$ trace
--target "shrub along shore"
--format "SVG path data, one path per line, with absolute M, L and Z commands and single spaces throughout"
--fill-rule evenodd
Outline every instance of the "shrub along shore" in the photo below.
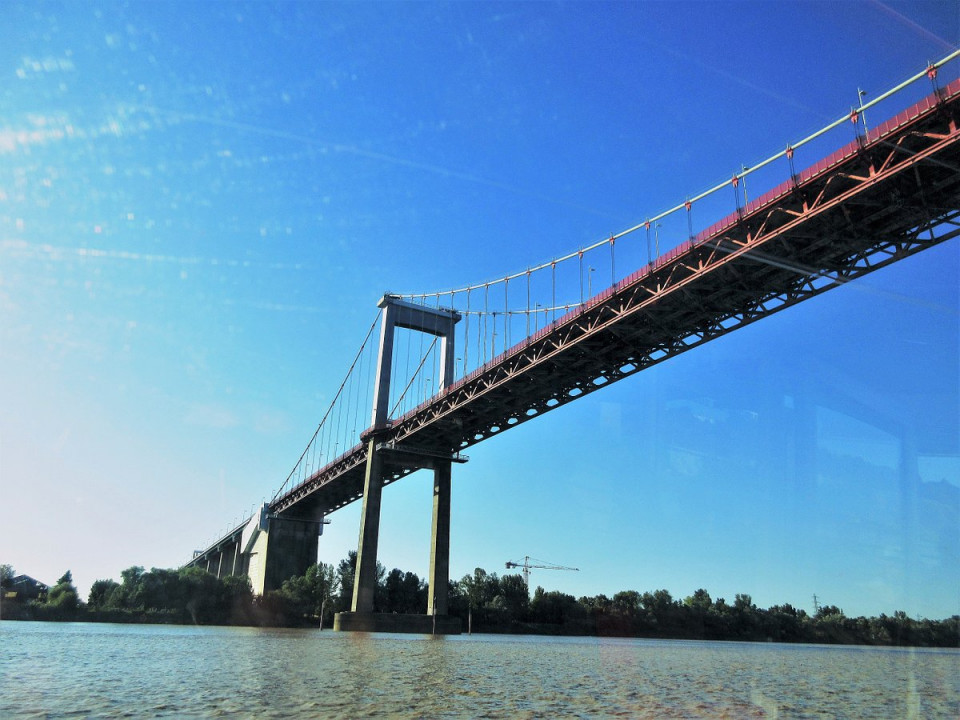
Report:
M 737 594 L 731 604 L 700 589 L 680 601 L 663 588 L 652 592 L 622 591 L 610 596 L 577 597 L 537 587 L 531 595 L 519 574 L 498 576 L 480 568 L 449 586 L 449 614 L 460 617 L 465 631 L 503 633 L 600 636 L 941 647 L 960 647 L 960 615 L 941 620 L 912 619 L 903 610 L 877 617 L 850 617 L 833 605 L 819 606 L 813 616 L 788 604 L 757 608 L 749 594 Z M 246 576 L 218 578 L 199 568 L 166 569 L 133 567 L 121 572 L 121 581 L 96 580 L 85 603 L 80 600 L 69 571 L 50 590 L 30 599 L 12 590 L 13 569 L 0 565 L 0 584 L 4 588 L 0 614 L 3 620 L 31 620 L 313 627 L 331 627 L 334 613 L 349 609 L 352 594 L 355 553 L 351 553 L 337 565 L 318 563 L 301 576 L 288 579 L 280 589 L 255 598 Z M 387 613 L 424 613 L 427 605 L 427 584 L 415 574 L 397 569 L 388 572 L 379 564 L 375 611 Z

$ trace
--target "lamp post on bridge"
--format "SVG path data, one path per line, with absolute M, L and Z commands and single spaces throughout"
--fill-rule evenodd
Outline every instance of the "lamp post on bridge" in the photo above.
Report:
M 863 90 L 858 87 L 858 101 L 860 117 L 863 124 L 864 132 L 865 137 L 869 129 L 868 128 L 865 118 L 865 112 L 862 108 L 863 104 L 863 100 L 867 93 Z

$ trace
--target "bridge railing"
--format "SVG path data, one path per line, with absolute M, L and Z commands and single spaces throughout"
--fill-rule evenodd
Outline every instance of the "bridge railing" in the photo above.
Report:
M 545 325 L 512 346 L 470 371 L 443 391 L 408 410 L 397 419 L 398 423 L 408 420 L 431 405 L 440 397 L 458 389 L 554 331 L 559 327 L 604 302 L 622 287 L 637 281 L 671 263 L 694 247 L 707 241 L 751 216 L 760 215 L 798 187 L 826 174 L 873 144 L 880 143 L 887 137 L 896 133 L 900 128 L 933 109 L 942 101 L 960 94 L 960 77 L 941 87 L 935 85 L 935 91 L 877 126 L 861 134 L 857 133 L 856 138 L 798 173 L 791 172 L 791 177 L 757 197 L 732 213 L 700 231 L 693 237 L 680 243 L 602 291 L 573 306 L 559 318 Z M 915 81 L 930 73 L 929 69 L 910 80 Z M 838 121 L 827 128 L 832 129 L 840 126 Z M 957 57 L 959 53 L 955 53 L 946 60 Z M 780 157 L 789 157 L 786 150 Z M 886 93 L 883 100 L 892 94 Z M 819 133 L 807 139 L 818 137 Z
M 640 223 L 570 253 L 488 281 L 435 292 L 400 294 L 405 299 L 425 305 L 455 308 L 463 315 L 457 338 L 458 355 L 456 376 L 464 378 L 496 361 L 519 338 L 532 337 L 567 313 L 584 307 L 597 289 L 616 287 L 637 267 L 654 269 L 671 260 L 676 246 L 714 233 L 718 228 L 761 209 L 791 190 L 794 183 L 816 176 L 855 152 L 860 142 L 872 142 L 895 129 L 926 108 L 930 88 L 939 89 L 943 67 L 960 57 L 959 50 L 923 69 L 897 86 L 866 102 L 864 96 L 845 114 L 750 167 L 743 166 L 727 178 Z M 399 403 L 399 414 L 405 414 L 429 399 L 433 393 L 424 393 Z M 894 116 L 878 127 L 867 128 L 867 111 L 888 112 Z M 892 105 L 905 99 L 918 99 L 921 103 L 895 114 Z M 765 185 L 765 193 L 748 197 L 747 182 L 754 191 Z M 796 169 L 803 159 L 816 163 L 798 173 Z M 720 216 L 724 219 L 705 225 L 702 220 Z M 841 149 L 824 156 L 839 145 Z
M 797 187 L 827 172 L 867 145 L 879 142 L 935 105 L 940 97 L 960 93 L 960 80 L 943 83 L 940 70 L 960 56 L 959 49 L 866 103 L 861 96 L 857 106 L 825 126 L 750 167 L 743 166 L 727 178 L 640 223 L 570 253 L 490 281 L 429 293 L 405 293 L 398 297 L 426 306 L 455 308 L 463 318 L 457 326 L 455 380 L 443 393 L 438 390 L 440 356 L 436 343 L 425 342 L 422 334 L 399 330 L 395 346 L 390 416 L 400 422 L 420 412 L 443 394 L 461 387 L 523 348 L 553 332 L 556 328 L 609 298 L 618 289 L 666 266 L 686 251 L 749 216 L 762 212 Z M 356 440 L 368 427 L 377 349 L 374 337 L 375 320 L 353 363 L 315 433 L 275 497 L 335 467 L 360 448 Z M 867 111 L 893 111 L 892 117 L 869 129 L 866 123 Z M 695 232 L 693 213 L 696 207 L 698 217 L 723 217 Z M 801 149 L 810 159 L 821 158 L 798 172 Z M 915 100 L 910 106 L 897 112 L 890 104 L 902 101 L 905 96 Z M 747 194 L 748 178 L 753 191 L 761 183 L 769 189 L 751 198 Z

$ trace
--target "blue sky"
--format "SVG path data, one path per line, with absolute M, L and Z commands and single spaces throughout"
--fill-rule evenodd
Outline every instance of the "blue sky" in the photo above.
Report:
M 957 3 L 840 3 L 405 4 L 261 3 L 7 4 L 0 37 L 0 494 L 4 510 L 0 560 L 49 583 L 71 568 L 81 590 L 132 565 L 176 567 L 278 488 L 312 434 L 387 291 L 426 292 L 499 278 L 624 230 L 778 151 L 847 112 L 861 89 L 876 95 L 949 53 L 960 41 Z M 960 612 L 959 282 L 960 248 L 955 240 L 670 361 L 471 449 L 469 463 L 454 470 L 452 576 L 531 556 L 581 568 L 579 573 L 535 571 L 532 582 L 577 595 L 666 588 L 680 598 L 701 587 L 727 599 L 746 591 L 762 607 L 785 601 L 812 611 L 813 595 L 852 614 L 893 613 L 941 617 Z M 426 575 L 431 479 L 421 472 L 385 490 L 380 560 Z M 357 545 L 358 505 L 337 512 L 321 541 L 321 560 L 336 562 Z M 693 216 L 700 228 L 733 209 L 705 204 Z M 636 235 L 617 264 L 642 262 L 644 239 Z M 757 174 L 747 179 L 751 197 L 784 178 Z M 662 243 L 669 248 L 687 234 L 665 226 Z M 903 472 L 903 457 L 916 458 L 917 473 Z M 875 108 L 877 122 L 900 107 Z

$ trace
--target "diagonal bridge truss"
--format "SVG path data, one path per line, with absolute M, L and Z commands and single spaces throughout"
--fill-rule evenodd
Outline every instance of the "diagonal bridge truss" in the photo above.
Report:
M 385 483 L 430 465 L 430 457 L 457 458 L 465 448 L 653 365 L 960 234 L 960 81 L 955 81 L 762 196 L 551 323 L 401 417 L 364 432 L 365 439 L 376 433 L 383 449 L 415 448 L 417 452 L 388 454 Z M 271 511 L 289 516 L 318 517 L 362 497 L 367 448 L 359 444 L 271 503 Z

